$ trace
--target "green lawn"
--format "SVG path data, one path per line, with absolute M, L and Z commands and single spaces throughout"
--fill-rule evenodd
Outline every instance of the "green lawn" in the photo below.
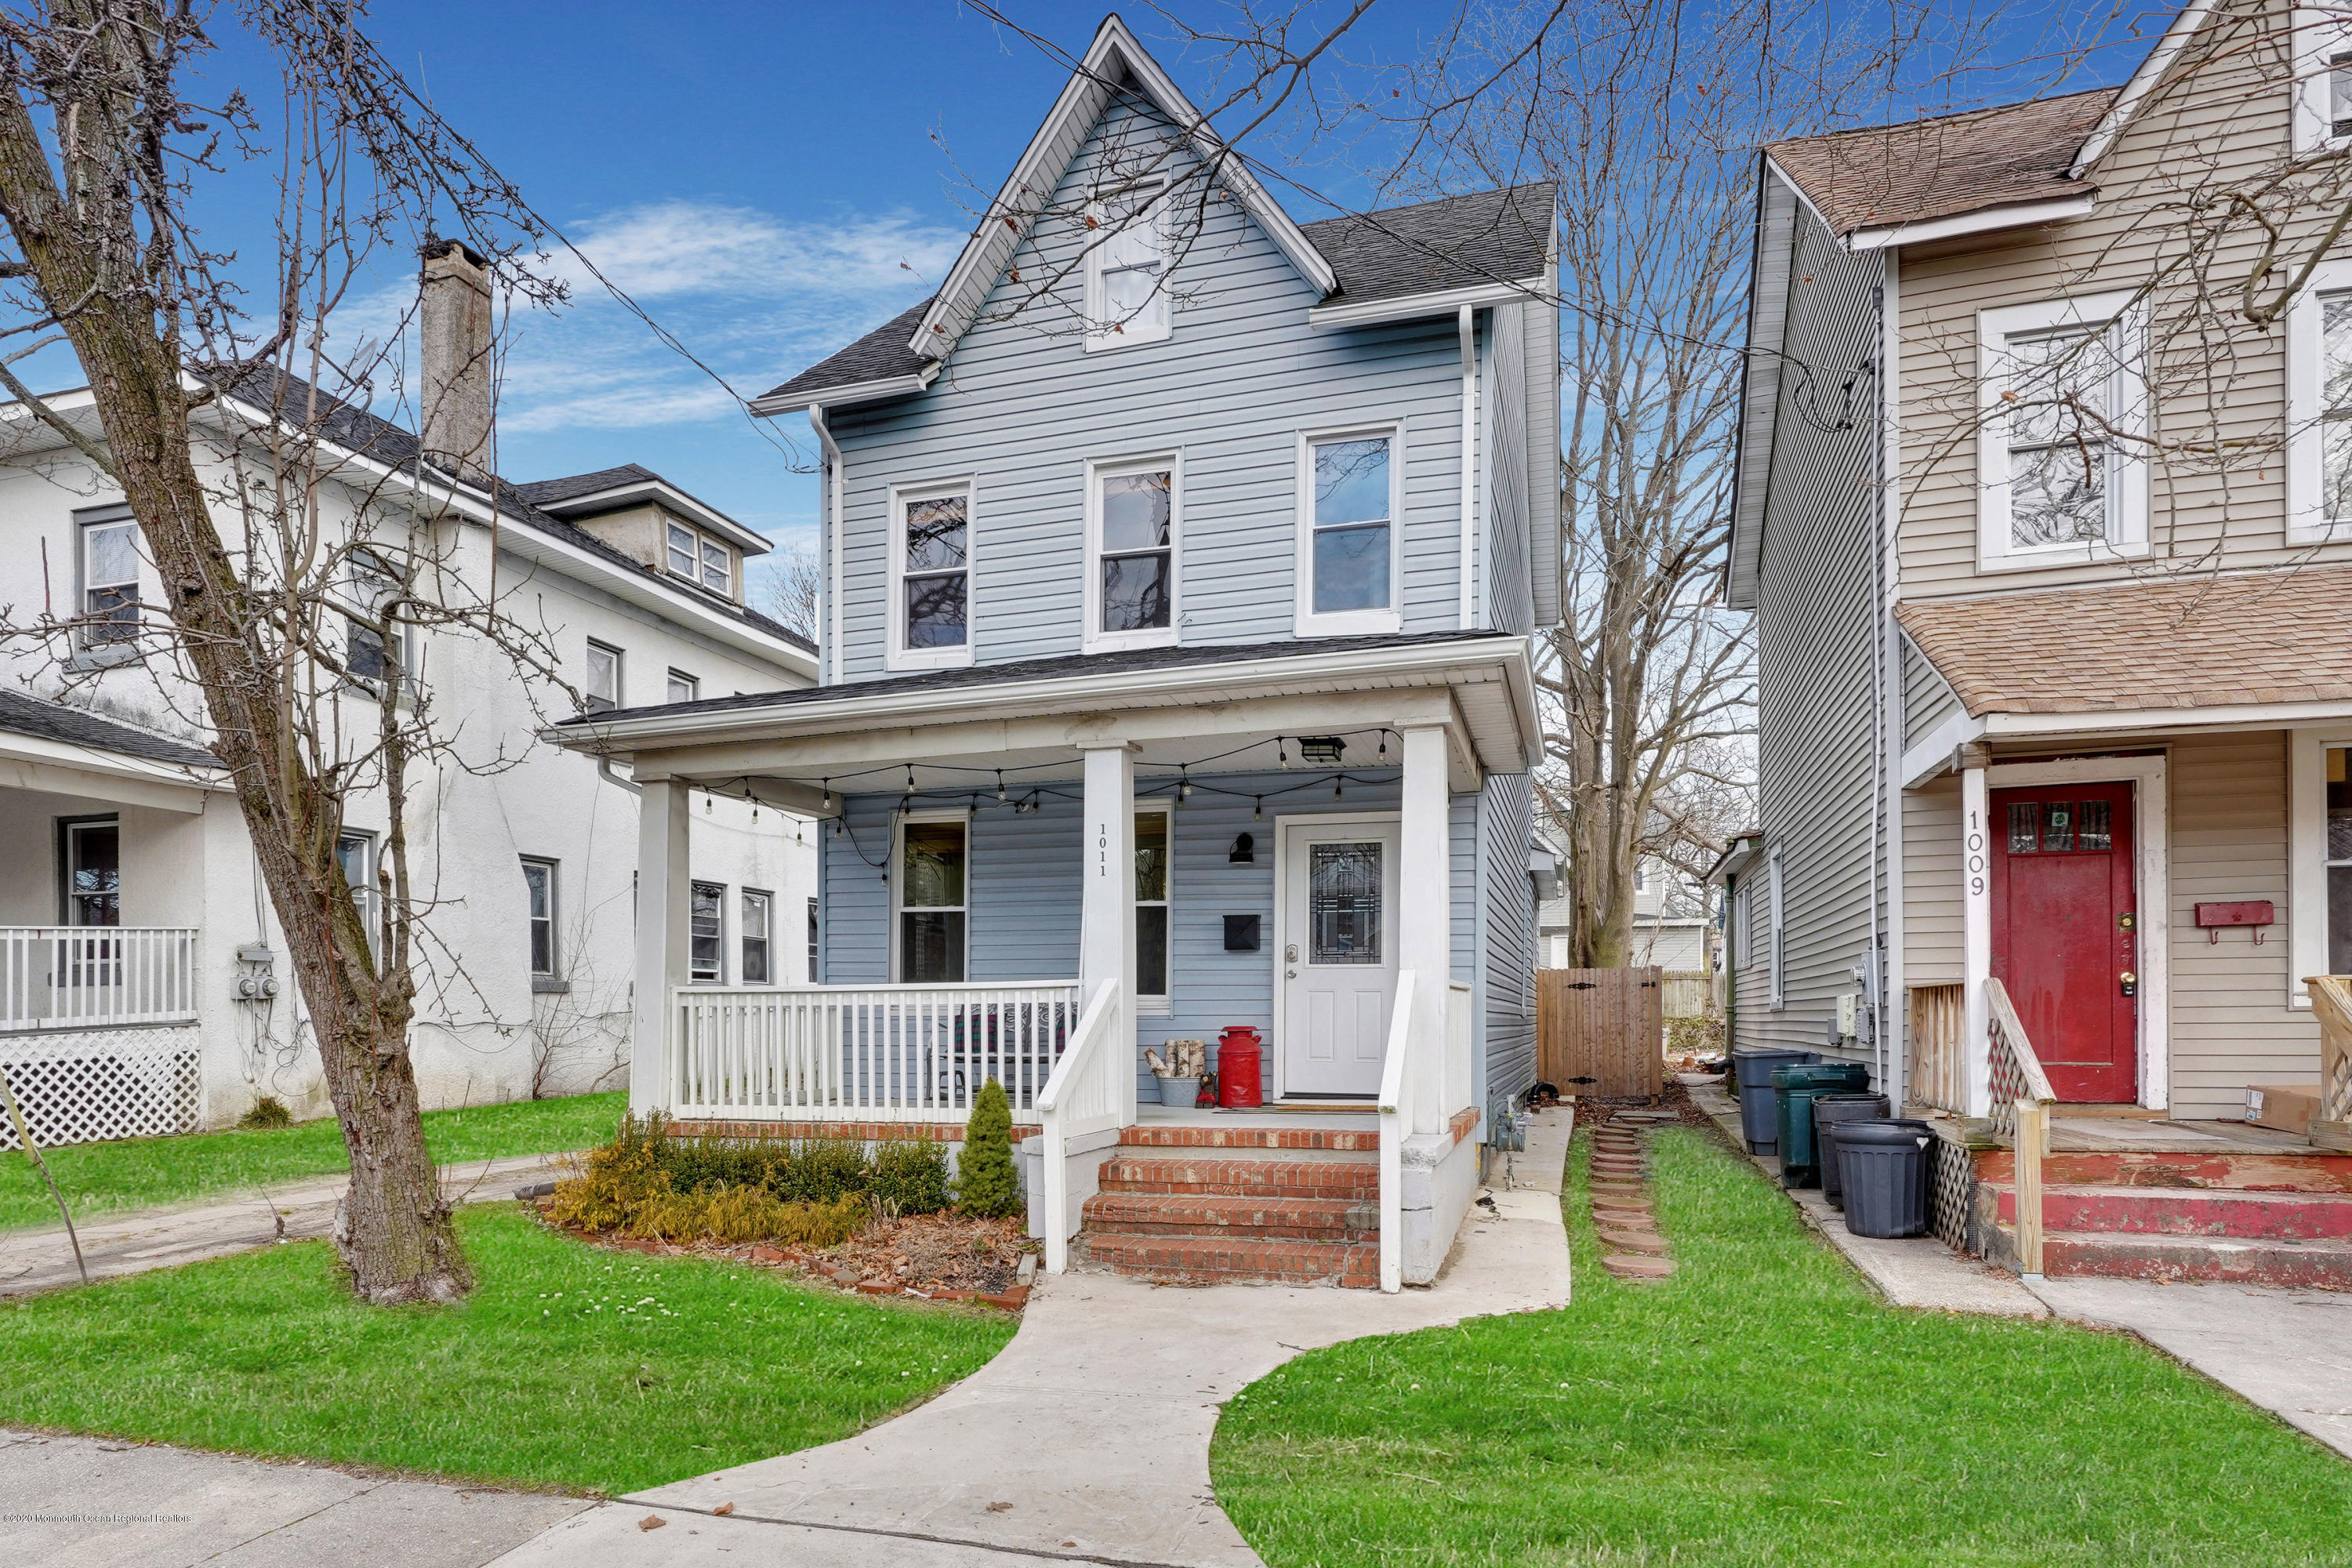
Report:
M 83 1144 L 42 1151 L 77 1219 L 207 1196 L 247 1194 L 262 1186 L 349 1169 L 340 1125 L 331 1117 L 278 1130 L 226 1131 Z M 433 1111 L 424 1117 L 429 1146 L 436 1161 L 446 1163 L 584 1149 L 609 1137 L 626 1109 L 625 1092 Z M 23 1152 L 0 1152 L 0 1229 L 57 1223 L 56 1203 Z
M 547 1228 L 509 1205 L 463 1209 L 458 1221 L 479 1288 L 460 1308 L 376 1309 L 355 1304 L 338 1284 L 325 1243 L 301 1243 L 0 1305 L 0 1409 L 8 1422 L 260 1455 L 359 1464 L 518 1485 L 619 1493 L 840 1438 L 919 1402 L 984 1364 L 1013 1333 L 1012 1319 L 970 1309 L 888 1304 L 793 1285 L 762 1269 L 597 1249 Z
M 1216 1496 L 1273 1568 L 1404 1563 L 1935 1565 L 2352 1563 L 2352 1466 L 2134 1340 L 2057 1325 L 1888 1309 L 1801 1224 L 1759 1174 L 1697 1132 L 1676 1129 L 1657 1138 L 1657 1214 L 1681 1264 L 1671 1282 L 1640 1288 L 1605 1276 L 1580 1194 L 1588 1139 L 1577 1141 L 1568 1203 L 1577 1297 L 1570 1308 L 1343 1345 L 1304 1356 L 1251 1387 L 1223 1413 L 1212 1453 Z

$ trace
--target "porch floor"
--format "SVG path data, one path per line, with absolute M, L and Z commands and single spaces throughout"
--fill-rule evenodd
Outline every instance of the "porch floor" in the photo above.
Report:
M 2179 1121 L 2104 1116 L 2068 1116 L 2061 1107 L 2050 1118 L 2050 1149 L 2054 1152 L 2201 1152 L 2212 1154 L 2315 1155 L 2341 1152 L 2315 1148 L 2306 1136 L 2236 1121 Z

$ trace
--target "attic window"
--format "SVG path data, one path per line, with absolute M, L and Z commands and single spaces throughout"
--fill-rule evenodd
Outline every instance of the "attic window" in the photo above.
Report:
M 669 572 L 726 596 L 732 598 L 733 552 L 727 543 L 673 520 L 667 524 L 667 559 Z
M 1101 349 L 1164 339 L 1171 331 L 1167 284 L 1168 260 L 1164 215 L 1157 202 L 1161 187 L 1155 182 L 1131 187 L 1096 202 L 1089 209 L 1088 289 L 1089 348 Z
M 2352 137 L 2352 51 L 2334 53 L 2329 58 L 2328 87 L 2328 110 L 2331 137 Z

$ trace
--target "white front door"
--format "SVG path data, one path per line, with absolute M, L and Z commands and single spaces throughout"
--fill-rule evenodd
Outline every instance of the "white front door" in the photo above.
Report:
M 1374 1098 L 1378 1094 L 1398 970 L 1396 904 L 1400 833 L 1395 818 L 1291 822 L 1282 825 L 1279 874 L 1283 881 L 1276 949 L 1281 1095 L 1306 1098 Z

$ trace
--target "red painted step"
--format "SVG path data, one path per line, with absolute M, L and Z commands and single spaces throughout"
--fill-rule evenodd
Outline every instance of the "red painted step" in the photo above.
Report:
M 2057 1185 L 2044 1188 L 2043 1224 L 2046 1232 L 2274 1239 L 2352 1239 L 2352 1194 L 2259 1191 L 2233 1188 L 2187 1189 L 2100 1185 Z M 2017 1215 L 2014 1188 L 1997 1187 L 1999 1221 L 2012 1226 Z
M 2051 1278 L 2117 1278 L 2165 1282 L 2221 1282 L 2352 1293 L 2352 1242 L 2336 1239 L 2315 1240 L 2052 1232 L 2044 1236 L 2044 1269 Z
M 1157 1158 L 1120 1153 L 1105 1163 L 1100 1173 L 1101 1191 L 1256 1197 L 1347 1198 L 1377 1199 L 1379 1169 L 1375 1163 L 1255 1158 Z
M 1289 1240 L 1255 1240 L 1243 1237 L 1129 1235 L 1089 1233 L 1081 1236 L 1078 1247 L 1087 1261 L 1121 1273 L 1163 1283 L 1197 1284 L 1244 1282 L 1377 1289 L 1379 1280 L 1378 1243 Z
M 1359 1241 L 1378 1238 L 1380 1218 L 1376 1204 L 1342 1199 L 1254 1197 L 1108 1192 L 1086 1199 L 1083 1211 L 1088 1233 L 1206 1237 L 1238 1236 L 1272 1240 Z

